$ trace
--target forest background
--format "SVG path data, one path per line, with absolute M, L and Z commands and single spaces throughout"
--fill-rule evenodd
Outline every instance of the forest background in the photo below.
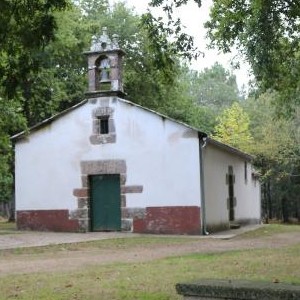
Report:
M 254 77 L 247 95 L 240 92 L 234 75 L 217 62 L 211 67 L 200 72 L 189 69 L 189 61 L 196 58 L 203 59 L 200 52 L 193 44 L 193 39 L 185 32 L 180 20 L 174 17 L 173 9 L 185 4 L 187 0 L 152 0 L 150 5 L 161 7 L 165 14 L 164 18 L 152 16 L 150 12 L 140 16 L 121 2 L 110 6 L 108 0 L 3 0 L 0 5 L 0 200 L 4 212 L 13 220 L 13 146 L 10 139 L 12 135 L 29 127 L 83 100 L 87 85 L 87 67 L 86 58 L 82 53 L 89 49 L 92 36 L 100 33 L 101 28 L 107 27 L 109 33 L 118 33 L 121 47 L 126 53 L 124 68 L 124 89 L 127 94 L 127 99 L 198 128 L 216 139 L 253 155 L 256 168 L 262 183 L 263 217 L 267 220 L 276 218 L 285 221 L 300 220 L 300 60 L 300 4 L 289 1 L 246 1 L 214 1 L 210 14 L 210 19 L 206 24 L 210 46 L 229 53 L 234 45 L 251 66 Z M 200 7 L 202 1 L 194 0 Z

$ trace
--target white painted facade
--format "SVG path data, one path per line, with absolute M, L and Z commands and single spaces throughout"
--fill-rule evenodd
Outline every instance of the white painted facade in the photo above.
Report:
M 116 131 L 116 142 L 96 145 L 91 144 L 89 138 L 92 133 L 92 111 L 103 104 L 99 98 L 96 103 L 87 102 L 78 107 L 31 132 L 28 137 L 19 139 L 15 145 L 16 203 L 16 211 L 37 210 L 58 210 L 62 209 L 75 210 L 77 206 L 77 199 L 73 194 L 73 189 L 81 186 L 81 177 L 80 162 L 92 160 L 120 159 L 126 161 L 127 173 L 126 185 L 143 185 L 143 193 L 131 194 L 126 194 L 127 207 L 184 206 L 200 206 L 201 201 L 200 196 L 199 145 L 197 132 L 179 123 L 172 121 L 152 112 L 115 97 L 109 97 L 109 107 L 113 108 Z
M 208 142 L 203 151 L 204 169 L 204 183 L 206 210 L 206 222 L 208 230 L 220 229 L 229 227 L 229 213 L 227 201 L 229 195 L 228 186 L 228 182 L 226 182 L 226 176 L 229 166 L 232 166 L 235 177 L 234 192 L 236 199 L 236 205 L 234 209 L 235 215 L 235 222 L 240 223 L 255 223 L 259 222 L 261 215 L 260 188 L 260 182 L 251 175 L 254 171 L 250 161 L 244 155 L 240 155 L 231 151 L 227 151 L 213 142 Z
M 77 189 L 84 189 L 82 181 L 82 162 L 113 161 L 121 161 L 126 163 L 126 186 L 142 186 L 141 192 L 126 193 L 126 209 L 170 208 L 190 207 L 200 211 L 200 219 L 205 214 L 208 232 L 230 227 L 228 201 L 229 193 L 226 178 L 229 166 L 232 166 L 235 177 L 234 194 L 236 198 L 235 215 L 235 223 L 257 223 L 260 219 L 260 182 L 252 176 L 250 156 L 232 148 L 209 139 L 202 151 L 205 212 L 201 206 L 200 160 L 198 131 L 194 129 L 122 99 L 110 96 L 89 100 L 39 125 L 27 136 L 23 134 L 19 135 L 15 144 L 15 180 L 16 212 L 53 211 L 68 211 L 71 219 L 80 209 L 78 202 L 79 196 L 73 193 Z M 89 140 L 93 132 L 93 121 L 95 109 L 108 106 L 112 110 L 116 137 L 115 142 L 94 144 Z M 245 176 L 245 162 L 247 162 L 247 168 Z

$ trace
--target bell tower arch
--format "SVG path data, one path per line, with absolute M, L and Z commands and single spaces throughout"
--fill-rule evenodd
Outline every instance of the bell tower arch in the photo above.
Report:
M 125 96 L 123 89 L 122 76 L 122 62 L 125 52 L 120 49 L 118 42 L 118 35 L 113 35 L 111 40 L 109 36 L 108 36 L 106 27 L 104 27 L 101 37 L 93 36 L 91 44 L 90 50 L 84 53 L 88 59 L 88 90 L 86 93 L 87 96 L 104 96 L 108 95 L 121 96 L 119 97 Z

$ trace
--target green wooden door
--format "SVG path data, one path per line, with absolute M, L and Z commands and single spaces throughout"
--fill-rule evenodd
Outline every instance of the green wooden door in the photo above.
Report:
M 91 213 L 90 215 L 91 219 L 91 231 L 116 231 L 121 230 L 121 216 L 120 193 L 120 175 L 96 175 L 90 177 L 90 181 Z

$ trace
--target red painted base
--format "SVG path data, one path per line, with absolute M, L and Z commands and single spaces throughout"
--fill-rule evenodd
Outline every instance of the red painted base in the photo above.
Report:
M 192 206 L 178 206 L 174 207 L 150 207 L 146 208 L 146 213 L 144 219 L 138 218 L 133 219 L 133 232 L 140 233 L 170 234 L 186 234 L 195 235 L 200 234 L 200 207 Z
M 16 216 L 17 220 L 17 228 L 21 230 L 27 230 L 48 231 L 73 232 L 79 231 L 79 225 L 77 220 L 69 220 L 69 214 L 68 210 L 31 210 L 29 211 L 18 211 Z

